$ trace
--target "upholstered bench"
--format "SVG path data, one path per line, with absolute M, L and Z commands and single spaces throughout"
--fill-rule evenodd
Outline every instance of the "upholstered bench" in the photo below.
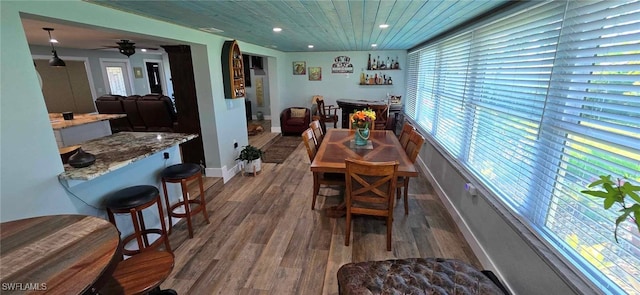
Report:
M 409 258 L 405 259 L 351 263 L 341 266 L 337 273 L 339 293 L 344 295 L 361 294 L 507 294 L 506 290 L 494 276 L 490 279 L 491 274 L 488 276 L 483 272 L 464 262 L 454 259 L 430 258 Z

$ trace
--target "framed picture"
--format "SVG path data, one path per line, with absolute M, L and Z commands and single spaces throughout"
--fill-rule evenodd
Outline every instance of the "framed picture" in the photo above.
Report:
M 321 81 L 322 79 L 322 72 L 321 67 L 310 67 L 308 68 L 309 74 L 309 81 Z
M 350 57 L 348 56 L 338 56 L 334 58 L 334 62 L 332 65 L 331 72 L 332 74 L 339 73 L 337 74 L 346 73 L 353 73 L 354 71 L 353 66 L 350 61 Z
M 304 61 L 294 61 L 293 64 L 293 75 L 306 75 L 306 62 Z
M 141 67 L 133 67 L 134 77 L 137 78 L 143 78 L 143 74 L 142 69 Z

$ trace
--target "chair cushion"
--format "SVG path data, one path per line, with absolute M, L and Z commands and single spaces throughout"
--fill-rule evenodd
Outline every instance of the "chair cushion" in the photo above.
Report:
M 304 118 L 293 118 L 293 117 L 286 120 L 287 125 L 295 126 L 299 126 L 302 125 L 306 126 L 306 122 L 305 122 Z
M 291 108 L 291 117 L 294 118 L 304 118 L 305 116 L 306 109 L 304 108 Z
M 340 294 L 469 294 L 504 294 L 500 288 L 487 276 L 472 266 L 462 261 L 454 259 L 432 258 L 408 258 L 402 259 L 379 261 L 370 261 L 346 264 L 340 267 L 337 274 Z
M 155 186 L 147 185 L 141 185 L 124 188 L 113 193 L 106 198 L 105 206 L 110 209 L 118 210 L 127 209 L 133 208 L 147 203 L 154 200 L 155 198 L 159 196 L 159 190 Z
M 193 175 L 201 172 L 201 166 L 197 164 L 193 163 L 182 163 L 173 165 L 167 167 L 162 171 L 161 176 L 162 178 L 173 179 L 180 179 L 187 178 Z

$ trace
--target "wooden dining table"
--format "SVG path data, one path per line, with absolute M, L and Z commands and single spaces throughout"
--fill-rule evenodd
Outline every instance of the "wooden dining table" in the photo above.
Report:
M 369 143 L 367 146 L 355 146 L 353 142 L 355 131 L 346 129 L 329 129 L 322 142 L 310 167 L 312 172 L 338 173 L 346 173 L 346 168 L 345 159 L 349 158 L 373 162 L 398 161 L 399 165 L 397 175 L 405 177 L 417 177 L 419 174 L 414 164 L 408 157 L 395 134 L 389 130 L 370 130 Z M 342 212 L 343 203 L 335 208 L 329 208 L 327 214 L 331 216 L 340 216 L 341 214 L 334 211 Z
M 2 294 L 27 294 L 44 292 L 48 294 L 80 294 L 90 291 L 98 279 L 112 270 L 120 259 L 119 247 L 120 241 L 118 229 L 106 220 L 97 217 L 78 215 L 53 215 L 6 222 L 0 224 L 0 284 Z

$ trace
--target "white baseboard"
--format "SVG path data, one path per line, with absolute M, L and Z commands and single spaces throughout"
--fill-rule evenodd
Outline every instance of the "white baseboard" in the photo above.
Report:
M 271 133 L 281 133 L 281 127 L 271 127 Z
M 477 257 L 484 269 L 492 271 L 499 279 L 502 284 L 514 295 L 513 291 L 506 282 L 504 278 L 489 256 L 458 211 L 440 185 L 435 179 L 432 173 L 419 156 L 417 160 L 420 168 L 434 188 L 435 192 L 450 214 L 471 248 L 475 256 Z
M 223 179 L 223 183 L 226 183 L 232 178 L 240 171 L 239 164 L 235 164 L 231 169 L 227 169 L 227 166 L 223 166 L 222 168 L 205 168 L 205 173 L 207 177 L 219 177 Z

